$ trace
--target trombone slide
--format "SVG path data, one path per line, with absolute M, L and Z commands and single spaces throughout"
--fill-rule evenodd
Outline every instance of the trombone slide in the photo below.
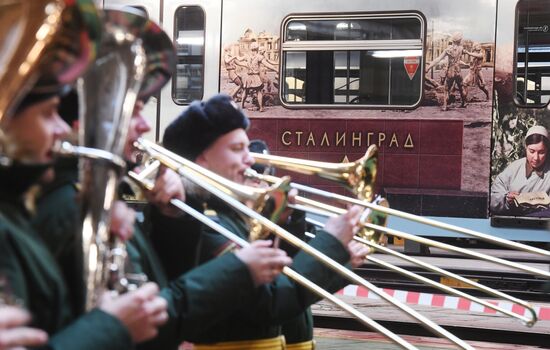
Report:
M 326 299 L 347 312 L 369 328 L 381 333 L 400 346 L 404 349 L 413 350 L 418 350 L 414 346 L 357 310 L 337 297 L 333 295 L 287 266 L 282 269 L 283 274 L 322 298 Z M 174 206 L 185 212 L 241 247 L 248 247 L 250 243 L 209 218 L 178 199 L 171 199 L 170 203 Z M 130 179 L 146 190 L 152 190 L 153 184 L 147 180 L 147 176 L 159 165 L 159 162 L 154 163 L 140 174 L 130 171 L 128 175 Z

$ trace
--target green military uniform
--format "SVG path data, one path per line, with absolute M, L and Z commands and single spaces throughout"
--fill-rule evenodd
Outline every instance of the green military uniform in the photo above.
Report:
M 281 324 L 296 317 L 307 317 L 303 312 L 310 305 L 319 300 L 317 296 L 295 283 L 284 275 L 280 275 L 273 283 L 258 288 L 255 300 L 251 301 L 250 308 L 241 310 L 228 316 L 224 321 L 220 322 L 204 332 L 197 343 L 202 344 L 273 338 L 281 334 Z M 326 267 L 304 252 L 300 252 L 294 257 L 292 267 L 296 271 L 310 280 L 332 292 L 337 290 L 343 286 L 341 279 L 335 277 L 333 272 L 330 268 Z M 214 218 L 218 223 L 243 238 L 248 239 L 248 230 L 246 225 L 236 213 L 225 205 L 214 200 L 209 203 L 209 208 L 214 210 L 216 214 Z M 201 238 L 200 255 L 202 261 L 206 261 L 230 250 L 235 246 L 223 236 L 206 228 Z M 320 231 L 315 239 L 310 242 L 311 246 L 323 252 L 342 264 L 350 259 L 347 251 L 341 242 L 326 232 Z M 304 334 L 296 334 L 296 339 L 308 338 L 306 322 L 305 318 L 298 323 L 303 326 Z
M 149 237 L 154 248 L 158 252 L 162 252 L 159 256 L 162 265 L 169 279 L 173 279 L 181 275 L 196 266 L 197 262 L 197 248 L 201 230 L 201 223 L 189 215 L 185 214 L 177 218 L 172 218 L 162 215 L 155 206 L 149 204 L 145 211 L 147 215 L 147 222 L 148 226 L 145 232 L 155 232 Z M 187 195 L 186 203 L 197 210 L 202 211 L 202 205 L 194 201 Z
M 126 244 L 131 263 L 129 269 L 134 273 L 145 273 L 149 280 L 157 283 L 161 289 L 160 295 L 168 301 L 169 321 L 159 329 L 159 336 L 152 340 L 138 345 L 138 349 L 176 349 L 182 341 L 196 339 L 204 329 L 224 318 L 225 313 L 230 313 L 240 308 L 252 298 L 255 291 L 248 267 L 233 254 L 216 259 L 169 282 L 155 252 L 152 248 L 148 236 L 143 233 L 139 225 L 136 225 L 132 239 Z M 64 242 L 63 247 L 55 250 L 57 259 L 74 260 L 75 255 L 80 256 L 81 247 L 76 247 L 74 242 L 78 242 L 78 227 L 66 227 L 62 230 L 52 224 L 69 219 L 66 214 L 71 212 L 70 208 L 77 207 L 75 200 L 77 193 L 74 178 L 66 174 L 46 190 L 46 195 L 39 198 L 37 219 L 42 218 L 41 222 L 35 221 L 35 227 L 39 227 L 42 238 L 47 241 L 50 247 L 56 247 L 55 242 Z M 73 168 L 65 169 L 68 173 L 77 171 Z M 65 274 L 68 274 L 67 266 L 63 266 Z M 79 284 L 73 284 L 77 289 Z
M 206 163 L 218 162 L 217 174 L 231 178 L 238 169 L 250 166 L 253 160 L 246 152 L 247 139 L 243 133 L 249 128 L 250 122 L 243 112 L 228 95 L 218 94 L 205 101 L 195 101 L 164 130 L 163 145 L 169 150 L 191 161 L 198 160 L 202 154 Z M 282 274 L 271 283 L 260 286 L 254 299 L 250 300 L 249 307 L 240 309 L 212 327 L 204 329 L 203 335 L 195 341 L 197 350 L 223 349 L 227 350 L 258 349 L 281 349 L 280 336 L 282 323 L 297 317 L 319 298 Z M 334 292 L 343 285 L 330 268 L 323 265 L 307 254 L 300 252 L 294 258 L 292 268 L 312 282 Z M 220 234 L 205 228 L 201 238 L 199 256 L 201 261 L 208 261 L 233 249 L 235 245 Z M 209 201 L 209 209 L 216 211 L 215 219 L 224 227 L 245 239 L 249 236 L 248 229 L 244 222 L 224 204 L 216 201 Z M 310 242 L 312 246 L 324 252 L 338 262 L 346 262 L 349 258 L 346 248 L 334 237 L 326 232 L 319 232 L 316 238 Z M 205 152 L 219 139 L 237 130 L 242 131 L 231 135 L 220 144 L 231 151 L 231 156 L 227 157 L 217 149 L 213 150 L 210 158 Z M 230 145 L 230 141 L 239 142 Z
M 185 274 L 168 282 L 155 251 L 151 247 L 147 236 L 136 226 L 134 235 L 127 245 L 128 252 L 136 272 L 143 272 L 153 281 L 158 283 L 162 289 L 161 294 L 168 302 L 169 321 L 165 326 L 161 327 L 159 337 L 140 347 L 151 349 L 175 349 L 183 340 L 194 341 L 199 338 L 204 330 L 224 319 L 226 314 L 232 313 L 246 305 L 250 299 L 254 297 L 255 289 L 247 266 L 233 254 L 228 254 L 189 271 Z
M 29 216 L 22 204 L 22 193 L 28 186 L 20 186 L 22 182 L 30 185 L 42 169 L 24 166 L 17 168 L 1 168 L 3 179 L 17 179 L 17 181 L 6 181 L 1 184 L 0 193 L 0 272 L 5 278 L 9 291 L 29 310 L 33 317 L 31 325 L 44 330 L 51 336 L 48 345 L 50 349 L 128 349 L 133 347 L 130 336 L 124 325 L 112 316 L 98 309 L 77 318 L 70 305 L 67 288 L 64 279 L 56 262 L 40 238 L 31 227 Z
M 287 348 L 312 349 L 313 347 L 313 318 L 311 308 L 308 307 L 304 312 L 290 320 L 284 322 L 281 326 L 281 332 L 285 337 L 287 345 Z M 284 229 L 292 233 L 299 238 L 306 241 L 305 233 L 307 229 L 305 217 L 305 212 L 296 210 L 294 210 L 289 218 L 288 222 L 282 226 Z M 289 256 L 294 257 L 299 251 L 298 249 L 285 241 L 281 241 L 280 248 L 286 251 Z
M 77 185 L 78 180 L 77 159 L 68 158 L 59 160 L 55 166 L 55 177 L 54 181 L 42 187 L 41 193 L 36 202 L 36 211 L 32 218 L 32 223 L 35 230 L 40 236 L 61 267 L 61 271 L 69 288 L 69 294 L 73 311 L 78 314 L 84 312 L 86 289 L 83 276 L 83 253 L 81 236 L 76 234 L 79 223 L 79 208 L 75 203 L 78 194 Z

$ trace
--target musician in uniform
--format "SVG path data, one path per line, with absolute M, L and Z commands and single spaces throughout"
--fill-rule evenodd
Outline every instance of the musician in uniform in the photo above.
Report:
M 218 95 L 205 102 L 194 102 L 166 129 L 163 142 L 167 148 L 228 179 L 241 184 L 245 182 L 244 171 L 254 163 L 249 154 L 246 130 L 250 122 L 239 107 L 227 95 Z M 204 329 L 204 333 L 194 340 L 196 349 L 253 349 L 257 348 L 274 349 L 282 349 L 284 340 L 280 335 L 280 326 L 282 322 L 296 317 L 310 305 L 318 300 L 317 297 L 285 276 L 278 276 L 273 283 L 258 288 L 256 298 L 251 300 L 250 307 L 241 309 L 216 324 Z M 346 247 L 355 230 L 360 210 L 354 207 L 346 214 L 327 222 L 326 231 L 320 231 L 310 244 L 342 264 L 349 261 L 350 256 Z M 333 292 L 345 285 L 340 278 L 334 277 L 334 273 L 305 253 L 301 252 L 295 256 L 292 268 L 315 283 Z M 245 239 L 249 239 L 249 229 L 243 220 L 225 204 L 218 200 L 205 195 L 203 199 L 207 207 L 207 212 L 220 224 Z M 205 228 L 201 237 L 200 258 L 203 263 L 231 251 L 236 248 L 235 244 L 219 234 Z M 186 185 L 186 196 L 195 190 L 191 187 Z M 195 191 L 195 196 L 202 197 L 201 191 Z
M 157 256 L 149 243 L 149 237 L 137 226 L 133 222 L 134 212 L 118 201 L 111 222 L 111 229 L 122 238 L 132 236 L 126 246 L 130 260 L 128 270 L 133 273 L 142 273 L 162 287 L 160 294 L 168 305 L 168 321 L 159 331 L 159 335 L 150 342 L 138 345 L 140 349 L 176 349 L 183 340 L 193 337 L 193 334 L 236 309 L 253 297 L 257 285 L 270 282 L 290 260 L 282 251 L 268 247 L 268 242 L 259 242 L 234 254 L 228 254 L 170 281 L 166 276 Z M 47 187 L 38 201 L 39 220 L 35 221 L 35 227 L 40 228 L 41 234 L 55 254 L 56 258 L 65 261 L 73 261 L 78 260 L 79 231 L 74 220 L 77 194 L 76 175 L 76 163 L 64 168 L 64 176 L 51 186 Z M 170 170 L 163 169 L 157 177 L 153 192 L 146 194 L 150 201 L 158 205 L 158 211 L 167 217 L 171 215 L 176 216 L 180 213 L 168 204 L 171 198 L 183 198 L 183 189 L 180 177 Z M 135 105 L 124 150 L 124 156 L 130 168 L 136 166 L 137 154 L 134 142 L 151 128 L 141 113 L 145 102 L 150 95 L 157 93 L 170 77 L 169 73 L 159 80 L 155 90 L 149 90 L 148 94 L 139 93 L 140 98 Z M 63 109 L 68 109 L 68 117 L 77 115 L 76 101 L 73 97 L 72 108 L 66 104 Z M 74 267 L 64 265 L 64 274 L 69 275 L 74 274 Z M 151 81 L 155 77 L 149 76 L 144 80 Z M 128 225 L 133 231 L 133 235 L 128 233 Z M 56 223 L 66 223 L 59 227 Z M 75 295 L 80 296 L 78 290 Z
M 38 84 L 35 89 L 28 94 L 18 106 L 14 114 L 5 116 L 2 121 L 4 158 L 11 159 L 0 167 L 2 182 L 0 186 L 0 272 L 5 279 L 14 298 L 24 305 L 32 315 L 31 325 L 47 332 L 50 337 L 48 344 L 49 349 L 132 349 L 134 342 L 140 342 L 151 338 L 156 334 L 158 325 L 166 321 L 166 303 L 156 295 L 159 287 L 151 283 L 121 297 L 106 297 L 102 299 L 99 307 L 79 317 L 70 306 L 66 283 L 55 260 L 38 235 L 30 226 L 30 215 L 25 206 L 24 201 L 26 192 L 44 173 L 51 166 L 53 145 L 70 129 L 56 113 L 61 89 L 45 90 Z
M 175 348 L 184 340 L 194 341 L 203 330 L 224 319 L 226 315 L 246 306 L 255 294 L 255 287 L 272 281 L 279 273 L 284 265 L 288 265 L 291 261 L 282 250 L 269 248 L 270 241 L 259 241 L 248 247 L 212 260 L 169 281 L 163 270 L 156 253 L 149 241 L 149 237 L 157 233 L 153 230 L 145 234 L 140 227 L 136 225 L 132 239 L 128 243 L 128 250 L 132 263 L 135 272 L 142 272 L 162 286 L 161 294 L 168 301 L 170 319 L 166 326 L 161 328 L 159 337 L 142 348 L 161 349 Z M 168 203 L 172 198 L 184 200 L 182 182 L 178 175 L 168 169 L 162 169 L 155 182 L 155 186 L 152 192 L 146 192 L 147 200 L 157 207 L 158 212 L 175 221 L 181 212 Z M 149 129 L 146 121 L 141 114 L 143 104 L 138 101 L 136 105 L 125 150 L 126 159 L 135 161 L 135 152 L 134 141 Z M 179 229 L 181 234 L 188 234 L 186 228 L 180 224 L 173 227 L 174 235 Z M 178 246 L 179 251 L 186 251 L 187 247 Z
M 297 316 L 281 324 L 281 333 L 285 338 L 287 350 L 311 349 L 314 348 L 313 333 L 313 318 L 310 307 Z M 309 241 L 305 233 L 308 229 L 307 225 L 305 212 L 300 210 L 293 210 L 288 214 L 288 218 L 281 227 L 294 235 L 304 241 Z M 248 147 L 251 153 L 270 154 L 267 144 L 262 140 L 251 140 Z M 255 163 L 250 168 L 260 174 L 275 175 L 275 170 L 273 167 Z M 279 242 L 280 248 L 286 251 L 289 256 L 294 256 L 300 251 L 296 247 L 284 241 Z M 251 186 L 268 187 L 267 183 L 258 182 L 256 179 L 247 179 L 246 184 Z M 294 193 L 288 195 L 296 195 Z

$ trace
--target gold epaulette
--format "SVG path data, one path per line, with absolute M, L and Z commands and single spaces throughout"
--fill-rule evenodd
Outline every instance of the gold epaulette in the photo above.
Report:
M 278 337 L 266 339 L 250 340 L 223 342 L 211 344 L 195 344 L 194 347 L 195 350 L 285 350 L 286 348 L 285 340 L 284 336 L 278 336 Z

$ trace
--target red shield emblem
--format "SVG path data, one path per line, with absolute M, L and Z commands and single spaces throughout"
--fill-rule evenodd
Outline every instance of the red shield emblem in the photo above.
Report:
M 414 56 L 410 56 L 412 57 L 404 57 L 404 67 L 411 81 L 414 77 L 417 71 L 420 61 L 420 57 Z

